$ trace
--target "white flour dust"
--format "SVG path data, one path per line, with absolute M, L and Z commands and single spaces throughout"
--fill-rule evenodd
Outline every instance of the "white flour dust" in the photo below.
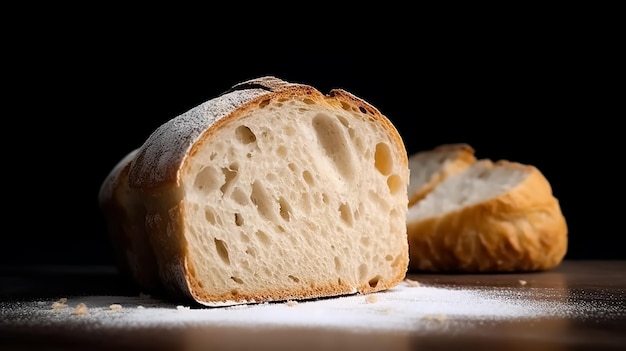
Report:
M 562 292 L 538 301 L 529 288 L 479 289 L 433 287 L 406 281 L 392 289 L 369 295 L 356 295 L 309 301 L 293 301 L 209 308 L 173 305 L 144 295 L 134 297 L 122 296 L 93 296 L 61 297 L 53 301 L 0 302 L 0 327 L 4 323 L 27 325 L 54 325 L 58 323 L 97 326 L 120 327 L 143 327 L 188 325 L 241 326 L 265 326 L 328 327 L 349 329 L 411 331 L 441 323 L 551 317 L 571 317 L 599 307 L 572 304 Z

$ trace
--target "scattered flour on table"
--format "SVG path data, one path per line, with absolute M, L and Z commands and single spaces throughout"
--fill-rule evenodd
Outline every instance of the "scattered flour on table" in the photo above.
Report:
M 56 300 L 44 301 L 0 302 L 0 327 L 5 323 L 28 325 L 44 325 L 73 324 L 92 327 L 104 326 L 113 327 L 141 327 L 198 325 L 231 326 L 266 326 L 329 327 L 346 329 L 412 331 L 432 327 L 433 323 L 465 322 L 547 317 L 569 317 L 598 310 L 598 305 L 574 304 L 561 292 L 542 289 L 543 298 L 537 299 L 537 292 L 527 288 L 495 288 L 485 289 L 433 287 L 410 281 L 404 281 L 393 289 L 369 295 L 353 295 L 317 300 L 277 302 L 212 308 L 187 306 L 168 303 L 146 295 L 132 296 L 90 296 L 60 297 Z

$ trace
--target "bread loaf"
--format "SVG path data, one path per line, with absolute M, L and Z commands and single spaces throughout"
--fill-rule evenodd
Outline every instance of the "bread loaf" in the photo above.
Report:
M 246 81 L 168 121 L 155 130 L 139 148 L 132 151 L 114 167 L 100 187 L 99 201 L 123 269 L 147 292 L 162 289 L 175 297 L 181 297 L 205 306 L 225 306 L 238 304 L 325 297 L 356 293 L 370 293 L 391 288 L 404 279 L 408 266 L 408 244 L 406 232 L 407 192 L 409 173 L 406 149 L 395 126 L 371 104 L 342 89 L 333 89 L 326 95 L 309 85 L 292 83 L 268 76 Z
M 430 191 L 423 199 L 409 207 L 407 214 L 407 230 L 409 239 L 410 271 L 477 273 L 539 271 L 551 269 L 560 264 L 567 251 L 567 226 L 558 201 L 553 195 L 551 185 L 542 173 L 534 166 L 504 160 L 495 162 L 487 159 L 481 159 L 475 162 L 464 171 L 447 177 Z
M 469 144 L 462 143 L 456 144 L 445 144 L 438 146 L 433 149 L 414 153 L 409 158 L 410 180 L 408 187 L 409 207 L 422 199 L 437 185 L 449 176 L 463 171 L 476 161 L 474 150 Z

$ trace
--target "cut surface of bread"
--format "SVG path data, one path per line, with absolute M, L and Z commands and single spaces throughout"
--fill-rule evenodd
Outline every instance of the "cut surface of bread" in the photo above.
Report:
M 512 272 L 549 270 L 560 264 L 567 251 L 567 226 L 558 201 L 553 195 L 549 182 L 536 167 L 504 160 L 495 162 L 481 158 L 463 172 L 448 177 L 417 203 L 409 208 L 407 214 L 407 230 L 409 238 L 410 271 L 453 272 Z
M 410 180 L 408 187 L 409 207 L 422 199 L 437 185 L 449 176 L 460 172 L 464 170 L 476 161 L 474 150 L 470 145 L 463 143 L 447 144 L 441 145 L 429 150 L 422 151 L 412 154 L 409 158 Z
M 116 165 L 100 187 L 99 200 L 122 266 L 147 291 L 163 288 L 170 293 L 207 306 L 219 306 L 375 292 L 393 287 L 404 279 L 408 266 L 408 244 L 406 232 L 407 190 L 409 173 L 406 150 L 398 132 L 390 121 L 369 103 L 342 89 L 334 89 L 325 95 L 309 85 L 287 82 L 275 77 L 259 77 L 236 85 L 230 90 L 164 123 L 145 142 Z

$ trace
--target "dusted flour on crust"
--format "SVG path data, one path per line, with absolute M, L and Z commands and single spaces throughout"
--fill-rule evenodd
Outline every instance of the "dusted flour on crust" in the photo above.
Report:
M 202 304 L 219 306 L 243 303 L 310 298 L 386 290 L 403 280 L 408 264 L 408 246 L 406 232 L 408 161 L 403 142 L 393 124 L 369 103 L 341 89 L 336 89 L 325 95 L 308 85 L 289 83 L 274 77 L 263 77 L 235 85 L 232 89 L 164 123 L 138 148 L 116 165 L 101 187 L 100 202 L 123 266 L 142 287 L 156 289 L 162 286 L 174 295 L 185 297 Z

